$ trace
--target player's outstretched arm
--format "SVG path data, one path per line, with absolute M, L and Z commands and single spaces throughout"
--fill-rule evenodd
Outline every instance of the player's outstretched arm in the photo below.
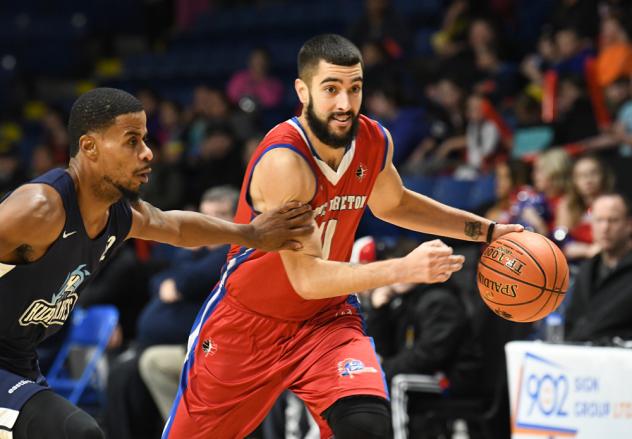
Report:
M 60 195 L 50 186 L 43 184 L 27 184 L 17 189 L 6 199 L 0 205 L 0 261 L 5 263 L 18 262 L 28 259 L 31 253 L 42 254 L 60 234 L 65 223 L 65 212 Z M 20 253 L 19 258 L 16 251 Z
M 302 246 L 297 239 L 313 232 L 311 206 L 299 203 L 288 203 L 254 219 L 250 224 L 237 224 L 194 212 L 180 211 L 163 211 L 144 201 L 140 201 L 133 206 L 133 219 L 129 237 L 156 241 L 182 247 L 192 247 L 228 243 L 269 251 L 276 251 L 282 249 L 297 249 Z
M 394 146 L 390 133 L 386 132 L 389 139 L 389 149 L 386 166 L 378 177 L 368 202 L 369 207 L 376 217 L 393 224 L 415 231 L 460 239 L 485 242 L 491 221 L 475 214 L 445 205 L 426 196 L 414 192 L 404 187 L 401 179 L 392 162 L 393 150 Z M 494 227 L 492 234 L 492 240 L 509 232 L 524 230 L 522 226 L 513 224 L 505 225 L 499 224 Z
M 355 292 L 399 282 L 421 282 L 426 283 L 441 282 L 447 280 L 453 272 L 462 268 L 463 256 L 452 255 L 452 249 L 438 240 L 424 243 L 404 258 L 394 259 L 361 265 L 324 260 L 322 254 L 320 232 L 316 229 L 310 237 L 302 239 L 303 249 L 295 252 L 280 252 L 287 275 L 294 289 L 305 299 L 318 299 L 345 295 Z M 291 150 L 280 148 L 267 152 L 254 170 L 250 191 L 256 210 L 267 211 L 290 200 L 310 201 L 315 191 L 315 180 L 311 170 L 304 160 Z

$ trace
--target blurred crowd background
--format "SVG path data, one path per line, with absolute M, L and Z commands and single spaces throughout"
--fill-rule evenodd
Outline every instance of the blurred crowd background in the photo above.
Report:
M 393 160 L 408 187 L 450 205 L 474 211 L 500 222 L 516 222 L 556 240 L 572 264 L 573 280 L 583 260 L 590 260 L 604 249 L 592 238 L 591 205 L 597 196 L 615 190 L 632 195 L 632 3 L 625 0 L 343 0 L 91 0 L 26 0 L 0 3 L 0 195 L 31 178 L 68 163 L 67 115 L 76 96 L 98 85 L 132 91 L 143 103 L 148 116 L 149 143 L 154 153 L 153 173 L 142 197 L 161 209 L 193 209 L 230 218 L 249 156 L 268 129 L 300 112 L 293 86 L 298 48 L 311 36 L 327 32 L 341 33 L 358 45 L 364 57 L 364 113 L 380 122 L 391 131 L 396 148 Z M 83 304 L 115 303 L 120 311 L 120 326 L 110 343 L 112 358 L 107 390 L 109 402 L 100 414 L 112 438 L 156 437 L 167 406 L 143 380 L 143 367 L 157 367 L 143 356 L 151 347 L 169 345 L 182 351 L 194 316 L 219 274 L 227 248 L 180 250 L 144 242 L 130 242 L 82 295 Z M 481 307 L 473 281 L 480 246 L 451 242 L 469 257 L 467 267 L 448 284 L 431 292 L 412 286 L 363 293 L 368 322 L 389 377 L 403 371 L 430 374 L 445 373 L 452 383 L 465 381 L 464 389 L 490 398 L 504 378 L 499 368 L 485 365 L 502 363 L 502 343 L 511 339 L 544 337 L 544 324 L 516 325 L 502 321 Z M 412 244 L 430 238 L 381 223 L 367 212 L 357 235 L 374 237 L 359 253 L 361 261 L 396 256 Z M 482 369 L 495 371 L 483 390 L 470 386 Z M 471 335 L 487 331 L 478 355 L 468 351 Z M 431 427 L 419 420 L 429 437 L 448 437 L 443 425 Z M 270 425 L 259 434 L 275 437 Z M 418 411 L 423 414 L 427 401 L 418 401 Z M 593 341 L 604 334 L 584 336 Z M 495 329 L 486 326 L 491 315 Z

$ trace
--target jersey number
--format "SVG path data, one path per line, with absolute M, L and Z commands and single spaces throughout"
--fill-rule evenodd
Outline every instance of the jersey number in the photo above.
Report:
M 332 240 L 334 235 L 338 220 L 330 220 L 323 223 L 319 226 L 319 230 L 321 238 L 322 244 L 322 251 L 323 259 L 328 260 L 330 253 Z

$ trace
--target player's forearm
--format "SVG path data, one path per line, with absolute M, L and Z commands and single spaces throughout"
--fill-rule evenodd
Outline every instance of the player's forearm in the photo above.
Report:
M 361 265 L 324 260 L 316 257 L 304 255 L 283 260 L 288 276 L 293 287 L 300 296 L 309 300 L 320 299 L 341 296 L 403 281 L 404 274 L 402 270 L 401 259 L 393 259 Z
M 223 244 L 230 243 L 250 247 L 252 243 L 253 227 L 248 224 L 237 224 L 194 212 L 178 211 L 169 211 L 164 213 L 173 224 L 174 229 L 173 240 L 168 243 L 182 247 L 195 247 L 208 245 Z
M 475 214 L 445 205 L 429 198 L 406 189 L 403 194 L 400 204 L 387 212 L 378 215 L 381 219 L 404 228 L 430 234 L 472 241 L 485 241 L 491 221 Z

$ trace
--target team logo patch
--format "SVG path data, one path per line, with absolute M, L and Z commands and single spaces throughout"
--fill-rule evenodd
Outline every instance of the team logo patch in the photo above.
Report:
M 362 361 L 356 359 L 348 358 L 344 360 L 339 362 L 337 367 L 339 372 L 340 376 L 344 377 L 348 376 L 348 377 L 352 378 L 356 375 L 366 373 L 377 373 L 376 369 L 372 367 L 366 367 Z
M 206 356 L 210 355 L 214 355 L 217 351 L 217 344 L 211 339 L 207 339 L 203 341 L 202 345 L 202 349 Z
M 37 325 L 41 325 L 45 327 L 52 325 L 62 325 L 64 324 L 78 299 L 78 291 L 80 287 L 86 280 L 90 273 L 86 268 L 86 264 L 82 264 L 68 274 L 59 291 L 53 294 L 50 302 L 44 299 L 39 299 L 31 303 L 19 320 L 20 326 Z
M 356 176 L 359 181 L 362 181 L 367 174 L 368 173 L 368 169 L 366 168 L 364 164 L 360 163 L 358 167 L 355 172 L 355 174 Z

